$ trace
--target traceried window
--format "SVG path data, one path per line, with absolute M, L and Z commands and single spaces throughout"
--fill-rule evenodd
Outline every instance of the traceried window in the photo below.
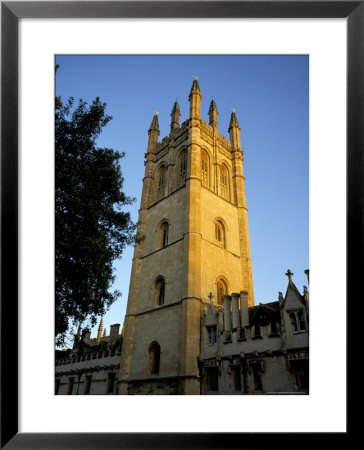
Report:
M 183 186 L 184 185 L 186 180 L 187 166 L 187 151 L 185 150 L 183 150 L 180 155 L 179 160 L 179 186 Z
M 149 349 L 149 373 L 152 374 L 157 375 L 159 374 L 160 366 L 160 355 L 161 349 L 160 351 L 160 346 L 157 341 L 156 343 L 155 341 L 150 344 Z
M 167 170 L 165 166 L 163 166 L 159 169 L 158 180 L 158 199 L 160 199 L 164 197 L 165 196 L 166 178 L 167 174 Z
M 223 296 L 226 295 L 227 295 L 227 287 L 225 282 L 221 279 L 220 278 L 217 282 L 217 304 L 219 305 L 223 305 Z
M 222 197 L 228 200 L 230 199 L 229 194 L 229 181 L 227 168 L 223 165 L 221 165 L 220 168 L 220 193 Z
M 224 226 L 220 220 L 217 220 L 215 223 L 215 239 L 217 244 L 222 247 L 225 248 L 225 230 Z
M 163 277 L 158 277 L 158 278 L 155 283 L 155 304 L 158 305 L 162 305 L 164 304 L 165 296 L 165 281 Z
M 206 187 L 209 187 L 209 161 L 207 153 L 204 151 L 202 151 L 201 158 L 201 177 L 202 185 Z

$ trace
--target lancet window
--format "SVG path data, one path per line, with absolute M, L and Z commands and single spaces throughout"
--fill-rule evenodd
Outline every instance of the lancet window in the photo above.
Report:
M 158 277 L 158 278 L 155 283 L 155 288 L 154 292 L 155 296 L 155 304 L 158 305 L 163 305 L 165 300 L 165 281 L 163 277 Z
M 169 225 L 167 221 L 163 221 L 159 229 L 159 248 L 163 248 L 167 246 L 168 245 L 168 241 Z
M 225 228 L 223 224 L 220 220 L 217 220 L 215 223 L 215 238 L 217 245 L 218 245 L 224 248 L 226 247 L 225 242 Z
M 150 344 L 149 349 L 149 370 L 150 374 L 154 374 L 157 375 L 159 374 L 160 366 L 160 355 L 161 351 L 159 343 L 154 341 Z

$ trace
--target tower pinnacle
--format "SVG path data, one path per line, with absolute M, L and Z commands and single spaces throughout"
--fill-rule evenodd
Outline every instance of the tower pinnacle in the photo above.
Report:
M 177 101 L 174 104 L 171 114 L 171 132 L 175 129 L 179 128 L 179 120 L 181 115 L 179 105 Z
M 160 114 L 156 111 L 155 110 L 155 114 L 153 118 L 152 122 L 148 131 L 149 135 L 151 131 L 158 131 L 158 136 L 159 134 L 159 129 L 158 114 Z
M 240 131 L 240 127 L 235 113 L 235 109 L 233 109 L 231 116 L 231 117 L 228 130 L 230 135 L 231 147 L 232 151 L 241 150 Z
M 209 118 L 209 125 L 215 129 L 217 129 L 218 123 L 217 117 L 218 113 L 218 112 L 215 101 L 213 99 L 210 104 L 209 111 L 208 110 Z
M 149 135 L 147 152 L 149 153 L 153 153 L 155 151 L 156 145 L 158 141 L 158 137 L 160 133 L 159 127 L 158 116 L 159 113 L 156 110 L 152 122 L 148 131 L 148 135 Z
M 191 119 L 195 119 L 200 118 L 200 105 L 202 96 L 200 90 L 199 84 L 196 78 L 193 82 L 190 92 L 189 96 L 190 106 L 190 117 Z

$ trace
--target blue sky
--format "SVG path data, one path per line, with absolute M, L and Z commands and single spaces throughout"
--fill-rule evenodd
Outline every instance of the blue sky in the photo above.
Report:
M 121 162 L 125 194 L 138 198 L 130 208 L 133 220 L 137 222 L 144 172 L 144 157 L 148 136 L 147 132 L 155 111 L 159 111 L 160 139 L 169 134 L 170 115 L 175 99 L 180 103 L 181 123 L 188 118 L 189 106 L 188 97 L 194 76 L 198 76 L 202 95 L 201 117 L 208 122 L 208 110 L 211 99 L 215 100 L 219 114 L 219 132 L 229 139 L 228 128 L 231 112 L 234 107 L 241 129 L 241 139 L 244 152 L 244 166 L 255 297 L 256 304 L 278 300 L 278 291 L 285 293 L 288 279 L 284 274 L 288 268 L 295 274 L 293 280 L 300 291 L 308 281 L 303 271 L 309 267 L 309 58 L 305 55 L 129 55 L 58 55 L 55 60 L 60 66 L 56 79 L 56 93 L 65 100 L 70 96 L 90 102 L 98 95 L 107 105 L 107 113 L 114 118 L 104 129 L 97 144 L 101 147 L 109 147 L 127 153 Z M 115 264 L 116 276 L 115 288 L 122 292 L 122 297 L 111 308 L 103 320 L 108 334 L 111 323 L 123 323 L 127 300 L 133 248 L 129 247 Z M 97 332 L 93 328 L 92 338 Z

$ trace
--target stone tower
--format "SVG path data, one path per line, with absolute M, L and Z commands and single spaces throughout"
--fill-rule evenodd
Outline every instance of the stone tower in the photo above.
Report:
M 202 306 L 210 303 L 212 297 L 214 303 L 222 306 L 223 296 L 231 292 L 247 291 L 248 305 L 254 306 L 254 298 L 243 168 L 243 154 L 240 141 L 240 129 L 235 112 L 231 114 L 228 140 L 218 132 L 218 112 L 215 102 L 211 101 L 208 113 L 209 123 L 200 118 L 201 93 L 197 79 L 193 82 L 189 97 L 190 107 L 189 118 L 180 125 L 180 108 L 176 101 L 171 112 L 170 134 L 159 141 L 158 115 L 154 115 L 149 131 L 138 230 L 139 241 L 135 248 L 132 268 L 121 360 L 119 394 L 200 394 L 200 381 L 198 363 L 200 352 L 200 326 Z

